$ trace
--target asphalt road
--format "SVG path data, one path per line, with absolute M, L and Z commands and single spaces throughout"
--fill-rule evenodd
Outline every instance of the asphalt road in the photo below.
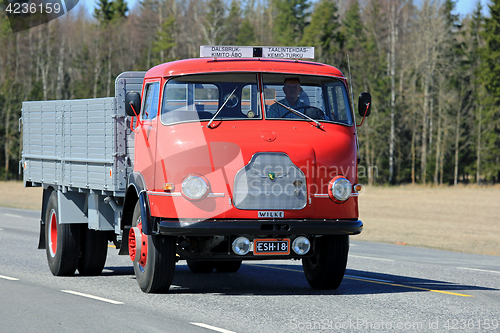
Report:
M 473 255 L 387 244 L 358 242 L 352 236 L 348 268 L 342 285 L 335 291 L 317 291 L 309 288 L 299 261 L 264 261 L 245 263 L 236 274 L 191 274 L 183 261 L 178 263 L 172 287 L 169 294 L 145 294 L 139 290 L 128 256 L 117 256 L 117 250 L 110 247 L 106 266 L 102 275 L 95 277 L 54 277 L 49 271 L 44 250 L 37 250 L 40 212 L 5 208 L 0 209 L 0 331 L 5 332 L 300 332 L 314 331 L 335 332 L 500 332 L 500 257 Z

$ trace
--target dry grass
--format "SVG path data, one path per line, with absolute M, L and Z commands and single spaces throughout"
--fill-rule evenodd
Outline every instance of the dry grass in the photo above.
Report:
M 454 251 L 481 254 L 500 255 L 500 187 L 478 187 L 474 186 L 444 187 L 435 188 L 415 186 L 402 186 L 400 187 L 368 187 L 359 198 L 360 219 L 364 222 L 364 231 L 355 239 L 362 240 L 405 244 L 414 246 L 429 247 Z
M 367 187 L 364 192 L 359 198 L 360 219 L 364 222 L 364 229 L 362 233 L 352 239 L 361 240 L 405 244 L 415 246 L 436 248 L 454 251 L 481 254 L 500 255 L 500 187 L 443 187 L 435 188 L 415 186 L 403 186 L 399 187 Z M 41 206 L 42 188 L 24 188 L 22 182 L 0 182 L 0 206 L 40 210 Z
M 24 188 L 23 183 L 21 182 L 10 181 L 8 182 L 0 181 L 0 206 L 17 208 L 28 209 L 40 210 L 42 201 L 42 191 L 43 191 L 41 187 L 33 188 Z

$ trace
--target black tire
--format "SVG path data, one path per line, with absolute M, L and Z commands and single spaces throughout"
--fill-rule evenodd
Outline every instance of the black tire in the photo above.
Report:
M 106 232 L 93 230 L 88 229 L 87 224 L 81 225 L 82 229 L 81 230 L 82 235 L 81 244 L 81 254 L 78 265 L 79 275 L 90 276 L 100 275 L 105 265 L 108 247 L 108 235 Z
M 315 239 L 315 253 L 312 257 L 302 258 L 302 264 L 306 278 L 310 286 L 314 289 L 337 289 L 340 285 L 344 276 L 347 262 L 349 247 L 349 236 L 345 235 L 322 236 Z
M 187 264 L 191 272 L 196 274 L 203 273 L 210 273 L 213 271 L 214 267 L 214 262 L 212 261 L 197 261 L 187 260 Z
M 58 276 L 70 276 L 74 274 L 78 266 L 80 247 L 80 226 L 77 224 L 60 224 L 58 213 L 57 191 L 53 191 L 50 196 L 48 201 L 45 218 L 45 232 L 46 252 L 49 268 L 53 275 Z
M 174 276 L 176 259 L 176 238 L 172 236 L 147 235 L 147 252 L 146 265 L 144 266 L 137 262 L 133 263 L 136 279 L 142 291 L 148 293 L 160 293 L 168 291 Z M 132 223 L 132 227 L 136 227 L 141 221 L 140 205 L 138 200 L 134 210 Z
M 241 266 L 242 262 L 242 260 L 239 260 L 235 261 L 218 261 L 214 262 L 216 271 L 219 273 L 234 273 L 238 271 Z

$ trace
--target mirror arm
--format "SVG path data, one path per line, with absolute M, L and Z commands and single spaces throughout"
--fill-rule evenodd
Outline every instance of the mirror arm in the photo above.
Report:
M 367 103 L 366 106 L 365 112 L 361 123 L 358 125 L 355 126 L 358 127 L 362 126 L 363 123 L 366 117 L 366 115 L 370 106 L 371 103 Z
M 138 115 L 132 102 L 129 102 L 129 104 L 133 111 L 135 115 L 136 120 L 136 124 L 142 125 L 142 121 L 140 120 L 139 115 Z M 130 126 L 131 131 L 134 131 L 137 126 L 135 128 L 133 127 L 134 119 L 131 119 Z

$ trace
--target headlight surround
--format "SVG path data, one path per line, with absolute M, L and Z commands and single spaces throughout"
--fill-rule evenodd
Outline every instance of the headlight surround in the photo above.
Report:
M 193 201 L 197 201 L 203 199 L 208 195 L 210 187 L 208 180 L 204 177 L 197 175 L 189 175 L 183 180 L 181 191 L 183 196 L 188 199 Z
M 233 252 L 239 255 L 247 255 L 251 248 L 251 243 L 249 239 L 245 237 L 238 237 L 233 241 L 232 246 Z
M 303 236 L 296 237 L 292 244 L 292 249 L 296 254 L 301 255 L 308 253 L 311 247 L 311 243 L 308 238 Z
M 352 191 L 352 186 L 348 179 L 343 176 L 337 176 L 331 180 L 328 187 L 329 197 L 335 202 L 340 203 L 344 202 L 350 198 Z

